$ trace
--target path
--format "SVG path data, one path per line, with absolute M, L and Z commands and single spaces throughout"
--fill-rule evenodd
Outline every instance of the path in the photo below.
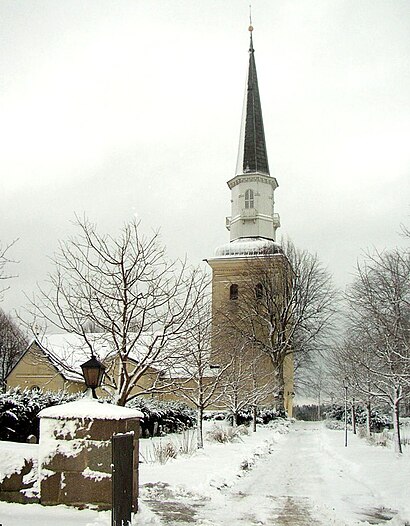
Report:
M 358 524 L 384 524 L 395 515 L 393 511 L 381 507 L 379 497 L 355 464 L 349 461 L 342 449 L 335 448 L 331 440 L 340 436 L 338 432 L 332 437 L 322 424 L 297 422 L 284 440 L 275 447 L 272 453 L 261 459 L 254 468 L 231 488 L 221 489 L 209 500 L 197 495 L 188 494 L 183 498 L 173 495 L 172 488 L 166 485 L 156 489 L 146 503 L 160 516 L 163 524 L 180 526 L 190 524 L 213 526 L 248 526 L 255 525 L 288 526 L 344 526 Z

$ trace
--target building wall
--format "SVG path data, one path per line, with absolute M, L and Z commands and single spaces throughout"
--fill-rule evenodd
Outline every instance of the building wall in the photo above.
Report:
M 42 390 L 55 392 L 60 391 L 71 393 L 84 392 L 86 388 L 83 382 L 69 382 L 58 372 L 41 349 L 33 343 L 12 371 L 7 379 L 7 388 L 20 388 L 20 389 L 37 387 Z M 179 383 L 186 388 L 195 388 L 196 383 L 192 380 L 178 378 L 174 380 L 166 379 L 162 380 L 162 385 L 168 385 L 172 382 L 176 383 L 174 389 L 166 389 L 162 392 L 148 395 L 160 400 L 171 401 L 182 401 L 192 406 L 180 393 L 177 388 Z M 132 391 L 131 395 L 137 394 L 152 386 L 157 376 L 157 371 L 151 369 L 146 372 Z M 266 372 L 272 370 L 272 364 L 267 356 L 263 354 L 260 358 L 260 369 Z M 288 391 L 293 392 L 292 376 L 292 361 L 289 359 L 288 376 Z M 208 409 L 219 409 L 223 407 L 220 401 L 211 405 Z M 98 397 L 103 397 L 107 393 L 98 388 L 97 393 Z M 229 356 L 229 346 L 225 346 L 223 351 Z M 219 292 L 221 301 L 225 298 L 221 288 Z M 205 383 L 212 383 L 212 378 L 206 378 Z M 272 399 L 266 398 L 266 404 L 272 403 Z M 222 356 L 215 356 L 215 362 L 220 360 Z M 228 282 L 224 279 L 225 287 Z M 243 389 L 249 388 L 246 384 Z M 275 385 L 272 384 L 272 392 Z M 229 285 L 227 291 L 229 296 Z
M 221 257 L 207 260 L 212 269 L 212 317 L 213 321 L 212 358 L 214 363 L 227 363 L 235 352 L 235 346 L 238 340 L 238 331 L 234 326 L 233 320 L 239 323 L 240 316 L 243 315 L 244 308 L 241 304 L 241 288 L 249 290 L 249 269 L 255 259 L 250 257 Z M 290 416 L 292 415 L 293 385 L 293 355 L 288 355 L 285 359 L 283 371 L 284 389 L 284 402 L 285 408 Z M 271 359 L 266 353 L 252 349 L 248 346 L 245 351 L 252 361 L 257 357 L 262 379 L 266 374 L 274 379 L 276 372 Z M 278 283 L 283 283 L 283 269 L 287 262 L 282 254 L 272 255 L 270 262 L 273 272 Z M 238 300 L 230 300 L 230 288 L 232 284 L 238 284 Z M 270 396 L 265 401 L 270 404 L 274 401 L 274 397 Z M 272 393 L 278 390 L 272 381 Z
M 29 389 L 37 387 L 44 391 L 53 391 L 51 392 L 63 391 L 70 393 L 84 392 L 86 388 L 84 381 L 75 382 L 66 380 L 63 376 L 53 365 L 48 357 L 38 345 L 34 342 L 16 365 L 7 378 L 7 388 L 12 388 Z M 131 396 L 137 394 L 151 387 L 157 378 L 158 372 L 150 367 L 139 380 L 131 392 Z M 118 366 L 112 363 L 107 365 L 107 372 L 114 376 L 118 374 Z M 100 388 L 97 391 L 97 396 L 101 397 L 106 396 L 107 392 Z M 134 367 L 130 361 L 129 368 Z
M 41 349 L 34 342 L 20 360 L 11 372 L 7 378 L 7 388 L 20 388 L 20 389 L 37 387 L 45 391 L 58 391 L 63 390 L 69 393 L 76 393 L 84 390 L 84 384 L 81 382 L 71 382 L 64 379 L 64 378 L 50 362 Z

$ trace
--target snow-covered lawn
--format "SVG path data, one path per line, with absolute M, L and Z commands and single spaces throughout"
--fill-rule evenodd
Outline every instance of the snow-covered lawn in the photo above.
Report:
M 371 446 L 349 433 L 349 448 L 344 448 L 343 431 L 327 430 L 322 423 L 295 422 L 287 433 L 284 427 L 260 427 L 257 433 L 242 437 L 242 441 L 229 444 L 206 443 L 204 449 L 189 457 L 180 457 L 161 465 L 142 463 L 140 469 L 141 511 L 134 520 L 134 524 L 225 526 L 264 524 L 269 525 L 325 525 L 344 526 L 374 524 L 387 524 L 391 526 L 410 524 L 410 447 L 405 448 L 403 455 L 397 457 L 391 449 Z M 110 512 L 81 511 L 61 506 L 48 508 L 37 505 L 23 505 L 0 503 L 0 523 L 4 526 L 35 526 L 57 524 L 64 526 L 109 526 Z M 142 442 L 142 450 L 150 447 L 148 440 Z

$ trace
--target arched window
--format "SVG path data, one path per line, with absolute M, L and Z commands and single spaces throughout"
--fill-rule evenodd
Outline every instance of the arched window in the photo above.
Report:
M 245 191 L 245 209 L 247 209 L 254 208 L 254 193 L 252 189 L 249 189 Z
M 230 300 L 234 300 L 238 299 L 238 285 L 236 284 L 231 284 L 230 289 Z
M 255 287 L 255 295 L 257 299 L 262 299 L 263 295 L 263 287 L 261 283 L 257 283 Z

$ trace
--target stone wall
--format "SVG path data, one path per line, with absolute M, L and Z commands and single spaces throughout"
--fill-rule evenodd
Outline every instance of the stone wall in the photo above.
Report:
M 38 502 L 38 476 L 37 467 L 38 445 L 32 445 L 9 442 L 4 442 L 0 444 L 0 454 L 2 457 L 2 467 L 0 471 L 0 501 L 23 503 L 27 503 Z
M 134 432 L 134 456 L 135 460 L 134 479 L 134 487 L 138 488 L 138 456 L 139 418 L 132 417 L 126 418 L 106 418 L 88 416 L 84 417 L 64 416 L 64 409 L 61 417 L 46 417 L 46 410 L 41 412 L 40 437 L 40 464 L 39 469 L 40 491 L 40 500 L 43 505 L 65 504 L 80 507 L 91 504 L 101 509 L 110 509 L 112 502 L 111 468 L 112 460 L 112 452 L 111 439 L 114 434 Z M 74 406 L 83 402 L 73 402 L 64 406 Z M 116 406 L 109 406 L 109 412 L 115 411 Z M 124 408 L 117 408 L 126 411 L 133 412 Z M 100 406 L 109 404 L 96 404 Z

